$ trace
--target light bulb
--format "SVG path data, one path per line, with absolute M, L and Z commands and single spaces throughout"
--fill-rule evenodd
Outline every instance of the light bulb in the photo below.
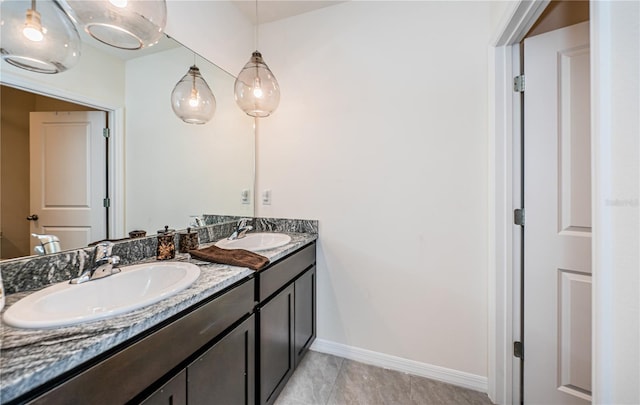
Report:
M 34 42 L 39 42 L 43 40 L 44 36 L 42 32 L 33 27 L 25 27 L 23 31 L 23 33 L 27 39 L 28 39 Z
M 196 88 L 194 86 L 191 91 L 191 94 L 189 100 L 189 105 L 192 107 L 198 107 L 198 106 L 200 103 L 200 97 Z
M 24 36 L 28 39 L 34 42 L 41 42 L 44 37 L 43 29 L 41 23 L 41 18 L 40 13 L 33 9 L 28 9 L 26 15 L 23 31 Z
M 255 78 L 253 92 L 254 97 L 258 98 L 262 98 L 264 95 L 263 91 L 261 87 L 260 78 L 256 76 Z

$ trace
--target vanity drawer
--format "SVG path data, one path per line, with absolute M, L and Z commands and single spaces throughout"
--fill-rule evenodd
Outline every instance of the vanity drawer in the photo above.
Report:
M 314 242 L 289 256 L 276 264 L 258 273 L 259 283 L 259 295 L 258 300 L 262 302 L 284 286 L 316 262 L 316 243 Z
M 103 361 L 81 372 L 32 401 L 31 404 L 59 404 L 68 403 L 71 397 L 75 403 L 100 404 L 108 405 L 127 402 L 181 363 L 244 316 L 253 312 L 254 305 L 253 294 L 255 288 L 254 279 L 250 279 L 209 302 L 193 310 L 182 317 L 136 342 Z

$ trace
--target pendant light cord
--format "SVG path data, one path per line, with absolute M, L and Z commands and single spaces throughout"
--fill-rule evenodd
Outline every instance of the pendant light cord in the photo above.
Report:
M 258 36 L 259 24 L 258 4 L 258 0 L 256 0 L 255 3 L 255 18 L 254 37 L 255 50 L 257 51 L 258 49 L 258 42 L 259 34 Z
M 36 9 L 36 0 L 32 0 L 31 3 L 31 9 L 35 11 Z

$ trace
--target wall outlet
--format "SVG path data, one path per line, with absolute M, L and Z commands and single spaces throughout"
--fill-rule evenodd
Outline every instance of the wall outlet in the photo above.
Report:
M 265 205 L 271 205 L 271 190 L 267 189 L 262 192 L 262 204 Z

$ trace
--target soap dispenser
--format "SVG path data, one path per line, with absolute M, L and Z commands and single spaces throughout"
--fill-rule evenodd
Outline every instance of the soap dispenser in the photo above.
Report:
M 175 258 L 175 241 L 174 243 L 175 230 L 171 229 L 167 226 L 165 226 L 164 230 L 159 230 L 157 237 L 157 247 L 156 256 L 157 260 L 166 260 Z

